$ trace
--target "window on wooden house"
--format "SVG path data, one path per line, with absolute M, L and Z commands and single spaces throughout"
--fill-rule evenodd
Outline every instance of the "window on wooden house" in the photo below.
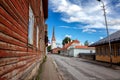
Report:
M 117 45 L 116 43 L 116 56 L 120 55 L 119 54 L 119 44 Z
M 29 44 L 33 44 L 33 37 L 34 25 L 34 15 L 32 10 L 30 6 L 29 7 L 29 19 L 28 32 L 28 42 Z
M 100 51 L 100 55 L 102 55 L 102 47 L 100 45 L 99 49 Z
M 37 26 L 36 38 L 36 46 L 38 49 L 39 43 L 39 27 Z
M 109 55 L 109 48 L 107 44 L 106 46 L 106 55 L 110 56 Z
M 118 56 L 120 56 L 120 44 L 118 44 Z
M 117 56 L 118 53 L 117 44 L 114 44 L 114 50 L 115 48 L 114 52 L 115 52 L 114 56 Z
M 104 55 L 104 49 L 102 45 L 101 48 L 101 54 Z
M 96 53 L 98 56 L 99 51 L 98 53 L 98 47 L 96 47 Z
M 109 55 L 108 49 L 109 51 L 109 49 L 107 45 L 105 45 L 105 55 Z
M 115 52 L 114 49 L 115 51 L 113 43 L 111 47 L 111 52 L 114 57 Z
M 103 47 L 104 53 L 105 56 L 106 54 L 106 46 Z
M 118 51 L 119 53 L 118 49 L 119 51 L 119 47 L 116 43 L 116 56 L 118 56 Z
M 97 49 L 97 55 L 100 55 L 100 47 L 95 48 Z
M 102 46 L 102 55 L 105 55 L 105 46 Z

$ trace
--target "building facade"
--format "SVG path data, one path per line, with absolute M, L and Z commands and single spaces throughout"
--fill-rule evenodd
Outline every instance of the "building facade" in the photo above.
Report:
M 80 54 L 95 54 L 95 48 L 93 47 L 84 46 L 78 45 L 79 46 L 74 46 L 69 48 L 68 51 L 69 49 L 69 56 L 74 57 L 79 57 Z
M 52 53 L 56 54 L 60 54 L 60 52 L 61 48 L 59 47 L 55 48 L 52 50 Z
M 0 0 L 0 80 L 28 80 L 32 78 L 37 74 L 39 67 L 40 64 L 45 55 L 45 47 L 46 49 L 48 39 L 47 34 L 47 26 L 45 23 L 46 18 L 47 20 L 48 14 L 48 0 Z
M 69 50 L 68 50 L 70 46 L 75 45 L 77 44 L 78 46 L 79 42 L 78 40 L 74 40 L 64 45 L 63 46 L 60 52 L 61 55 L 69 56 Z
M 62 55 L 74 57 L 79 57 L 79 54 L 91 54 L 89 53 L 94 54 L 95 52 L 95 48 L 94 47 L 90 47 L 81 45 L 79 41 L 78 40 L 74 40 L 72 41 L 67 44 L 65 44 L 61 50 L 61 53 L 60 54 Z
M 56 47 L 56 41 L 55 34 L 55 30 L 53 26 L 53 30 L 51 43 L 51 49 L 57 48 Z
M 108 42 L 108 37 L 105 38 L 98 41 L 91 45 L 91 46 L 95 46 L 96 50 L 96 60 L 106 62 L 110 62 L 110 55 L 113 57 L 111 57 L 112 59 L 112 63 L 120 63 L 120 30 L 110 35 L 111 49 L 112 54 L 110 54 L 109 44 L 108 45 L 109 40 Z

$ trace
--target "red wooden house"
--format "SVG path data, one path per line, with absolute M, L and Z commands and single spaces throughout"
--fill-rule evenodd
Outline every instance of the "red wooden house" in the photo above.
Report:
M 47 20 L 48 14 L 48 0 L 0 0 L 0 80 L 26 80 L 30 79 L 36 74 L 39 67 L 40 63 L 45 55 L 45 50 L 47 43 L 47 26 L 45 23 L 46 18 Z

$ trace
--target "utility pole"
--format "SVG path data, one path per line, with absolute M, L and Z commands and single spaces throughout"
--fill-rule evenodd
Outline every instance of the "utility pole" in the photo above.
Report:
M 100 2 L 101 2 L 103 6 L 102 5 L 103 9 L 104 15 L 106 28 L 108 40 L 109 41 L 109 45 L 110 55 L 110 67 L 112 67 L 112 51 L 111 47 L 110 36 L 108 28 L 107 19 L 106 15 L 105 6 L 104 2 L 101 0 L 96 0 Z

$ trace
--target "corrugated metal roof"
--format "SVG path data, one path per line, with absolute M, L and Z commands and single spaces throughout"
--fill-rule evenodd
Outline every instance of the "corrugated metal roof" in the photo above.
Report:
M 120 42 L 120 30 L 110 35 L 110 42 Z M 90 45 L 91 46 L 95 46 L 105 44 L 109 42 L 109 38 L 107 37 L 104 38 Z

